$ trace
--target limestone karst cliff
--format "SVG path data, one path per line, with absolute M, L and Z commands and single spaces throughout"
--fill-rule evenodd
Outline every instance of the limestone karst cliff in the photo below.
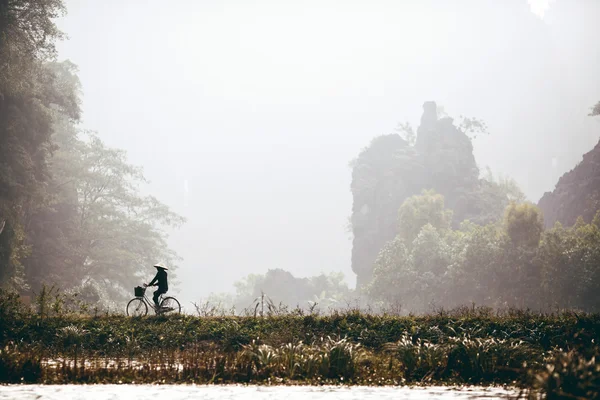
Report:
M 551 227 L 557 222 L 567 226 L 572 226 L 580 215 L 587 223 L 591 222 L 596 213 L 600 208 L 600 141 L 592 150 L 585 154 L 579 164 L 561 177 L 552 192 L 546 192 L 537 204 L 543 212 L 546 227 Z

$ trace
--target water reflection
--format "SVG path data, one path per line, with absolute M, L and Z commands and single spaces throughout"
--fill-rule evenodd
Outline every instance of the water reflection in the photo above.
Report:
M 121 400 L 129 400 L 143 398 L 159 398 L 177 400 L 201 399 L 206 400 L 301 400 L 359 400 L 366 399 L 389 400 L 462 399 L 484 399 L 515 398 L 519 391 L 512 389 L 471 387 L 465 388 L 434 387 L 420 388 L 394 387 L 342 387 L 324 386 L 320 387 L 310 386 L 248 386 L 234 385 L 216 386 L 194 385 L 22 385 L 0 386 L 0 399 L 73 400 L 98 400 L 102 399 Z

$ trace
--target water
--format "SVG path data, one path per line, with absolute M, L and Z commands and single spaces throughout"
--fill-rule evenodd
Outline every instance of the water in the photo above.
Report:
M 519 391 L 499 388 L 486 388 L 476 387 L 459 389 L 446 387 L 411 388 L 405 387 L 375 387 L 355 386 L 351 387 L 313 386 L 252 386 L 230 385 L 215 386 L 197 385 L 9 385 L 0 387 L 0 399 L 39 400 L 128 400 L 154 398 L 174 400 L 190 400 L 194 399 L 209 400 L 355 400 L 369 399 L 388 400 L 465 399 L 502 399 L 515 398 Z

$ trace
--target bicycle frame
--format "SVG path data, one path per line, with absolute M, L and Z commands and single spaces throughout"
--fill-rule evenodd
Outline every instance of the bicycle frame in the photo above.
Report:
M 152 309 L 155 311 L 155 314 L 159 308 L 154 305 L 154 301 L 149 299 L 146 293 L 147 290 L 144 290 L 144 295 L 145 296 L 141 297 L 146 304 Z M 158 300 L 158 302 L 160 305 L 163 299 L 163 294 L 160 294 Z

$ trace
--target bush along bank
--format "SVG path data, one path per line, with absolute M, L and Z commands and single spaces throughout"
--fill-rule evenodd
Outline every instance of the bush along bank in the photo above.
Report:
M 404 317 L 368 314 L 357 311 L 335 312 L 330 315 L 306 315 L 292 314 L 263 317 L 204 317 L 184 316 L 131 318 L 120 315 L 43 314 L 20 308 L 14 303 L 3 301 L 0 308 L 0 380 L 5 383 L 211 383 L 318 384 L 331 383 L 380 385 L 419 384 L 505 384 L 533 388 L 536 393 L 573 393 L 577 396 L 598 387 L 598 342 L 600 338 L 600 316 L 596 314 L 561 313 L 543 314 L 517 310 L 495 313 L 488 309 L 464 309 L 421 316 Z

